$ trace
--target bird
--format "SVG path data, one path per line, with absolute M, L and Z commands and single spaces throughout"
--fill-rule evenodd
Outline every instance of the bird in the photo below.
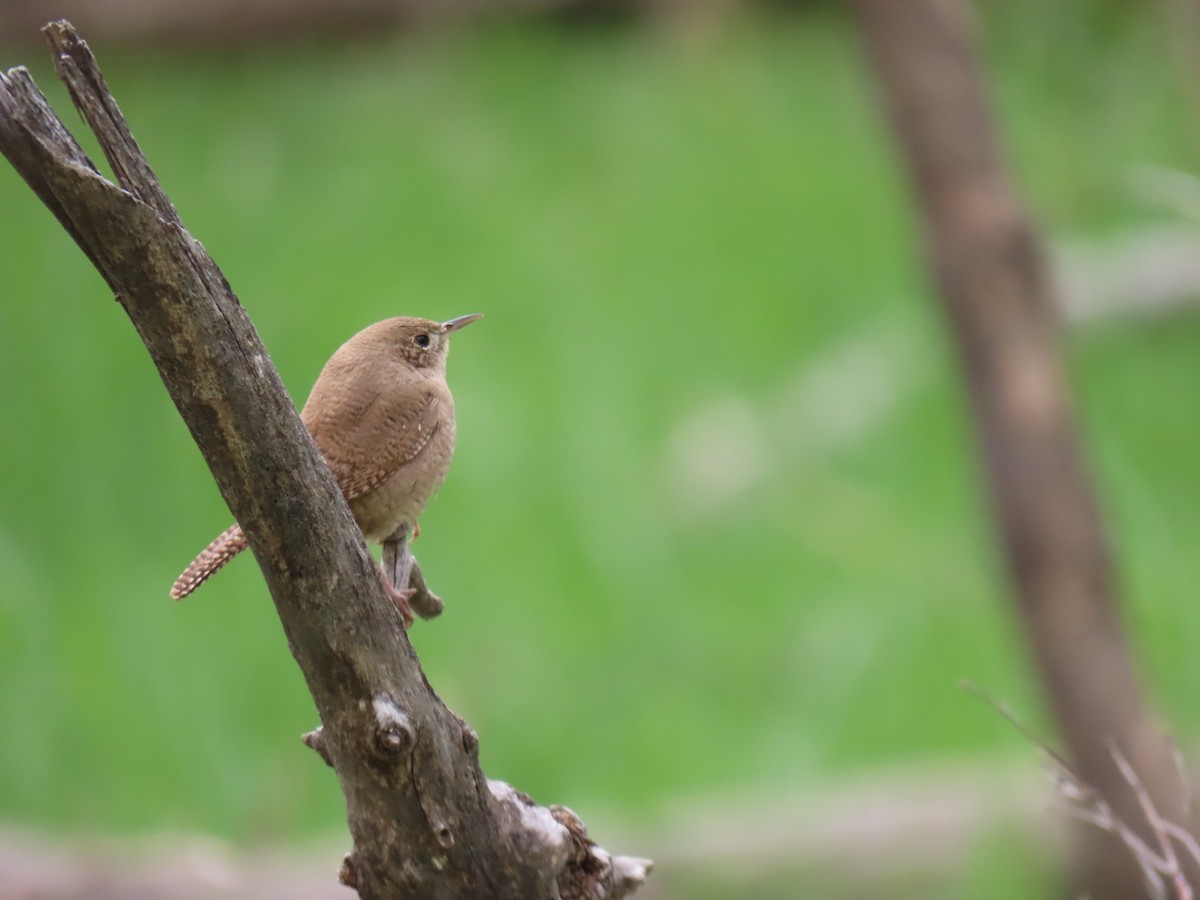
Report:
M 300 414 L 302 420 L 340 488 L 365 538 L 380 543 L 401 529 L 414 528 L 427 503 L 445 480 L 456 444 L 456 422 L 454 400 L 445 378 L 450 335 L 483 316 L 471 313 L 443 322 L 413 317 L 393 317 L 368 326 L 343 343 L 323 367 Z M 176 579 L 169 595 L 176 600 L 184 599 L 249 545 L 237 522 L 212 541 Z M 393 585 L 381 570 L 384 586 L 408 628 L 413 620 L 407 586 Z

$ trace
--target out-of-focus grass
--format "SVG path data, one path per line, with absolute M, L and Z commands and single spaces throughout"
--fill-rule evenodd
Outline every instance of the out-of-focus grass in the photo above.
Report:
M 450 374 L 459 402 L 460 448 L 450 480 L 425 515 L 417 552 L 449 611 L 412 633 L 433 685 L 480 732 L 485 769 L 544 800 L 643 816 L 679 792 L 810 780 L 923 756 L 1028 753 L 999 720 L 955 689 L 969 676 L 1037 719 L 1037 697 L 990 545 L 954 363 L 920 271 L 904 196 L 850 31 L 836 18 L 750 18 L 698 41 L 651 31 L 494 26 L 433 38 L 162 57 L 98 52 L 120 103 L 188 225 L 222 265 L 299 400 L 338 342 L 388 314 L 488 315 L 456 339 Z M 259 837 L 334 825 L 341 812 L 335 779 L 295 740 L 316 718 L 252 561 L 241 560 L 182 606 L 166 599 L 170 581 L 229 515 L 130 327 L 80 253 L 11 171 L 0 176 L 0 718 L 0 815 L 54 825 L 137 830 L 175 826 Z M 1125 190 L 1132 164 L 1192 165 L 1197 133 L 1159 22 L 1150 14 L 1097 23 L 1025 4 L 986 24 L 996 96 L 1025 194 L 1052 231 L 1096 235 L 1158 219 Z M 1068 344 L 1086 433 L 1121 561 L 1129 624 L 1154 689 L 1181 735 L 1192 733 L 1200 610 L 1192 601 L 1200 429 L 1189 391 L 1200 379 L 1200 321 L 1189 316 L 1159 323 L 1123 322 L 1073 336 Z M 44 88 L 53 80 L 35 52 L 26 51 Z

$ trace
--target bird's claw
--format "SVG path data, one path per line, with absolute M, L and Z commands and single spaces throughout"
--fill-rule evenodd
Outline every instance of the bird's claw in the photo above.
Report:
M 401 615 L 406 629 L 410 628 L 414 621 L 414 615 L 410 601 L 416 595 L 417 591 L 411 588 L 402 590 L 396 588 L 385 580 L 385 587 L 389 597 Z
M 402 617 L 405 629 L 410 628 L 414 621 L 414 616 L 410 601 L 419 592 L 413 588 L 399 589 L 394 585 L 381 563 L 379 569 L 381 580 L 387 594 Z

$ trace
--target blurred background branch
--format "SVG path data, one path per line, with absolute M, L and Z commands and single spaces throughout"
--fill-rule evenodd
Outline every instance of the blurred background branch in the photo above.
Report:
M 997 525 L 1032 654 L 1080 780 L 1101 795 L 1121 819 L 1150 842 L 1154 836 L 1118 760 L 1124 753 L 1159 810 L 1175 822 L 1186 818 L 1172 747 L 1150 716 L 1135 675 L 1116 605 L 1113 568 L 1092 482 L 1080 445 L 1060 345 L 1058 320 L 1040 242 L 1019 201 L 1002 162 L 964 0 L 852 0 L 910 178 L 923 223 L 928 264 L 955 337 L 963 367 Z M 1080 892 L 1111 900 L 1146 895 L 1147 887 L 1137 860 L 1110 835 L 1091 829 Z M 1198 884 L 1194 862 L 1189 879 Z

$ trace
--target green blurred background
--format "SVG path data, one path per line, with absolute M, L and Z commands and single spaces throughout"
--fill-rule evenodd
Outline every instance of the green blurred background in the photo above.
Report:
M 426 512 L 416 552 L 448 611 L 411 634 L 433 686 L 480 733 L 486 773 L 578 811 L 609 850 L 653 856 L 683 807 L 710 814 L 917 771 L 1025 772 L 1036 780 L 1037 755 L 996 716 L 956 688 L 968 676 L 1049 730 L 993 550 L 953 353 L 923 274 L 906 196 L 850 23 L 833 4 L 738 7 L 696 24 L 640 15 L 490 17 L 461 25 L 214 47 L 93 44 L 117 99 L 189 228 L 225 270 L 298 402 L 335 346 L 367 323 L 395 314 L 487 316 L 456 339 L 449 370 L 459 409 L 459 450 L 448 483 Z M 317 718 L 253 561 L 243 558 L 182 605 L 166 597 L 174 576 L 229 519 L 224 503 L 131 327 L 88 262 L 6 164 L 0 180 L 0 822 L 66 838 L 90 834 L 211 833 L 248 848 L 344 833 L 337 780 L 297 739 Z M 1024 3 L 982 6 L 981 37 L 1005 140 L 1022 189 L 1050 238 L 1083 250 L 1070 258 L 1112 260 L 1128 238 L 1196 228 L 1177 187 L 1190 185 L 1200 136 L 1194 62 L 1177 3 Z M 1185 301 L 1167 311 L 1084 316 L 1065 340 L 1083 428 L 1118 556 L 1130 637 L 1170 729 L 1185 743 L 1195 734 L 1200 608 L 1193 600 L 1198 540 L 1200 319 Z M 877 896 L 1011 897 L 1043 894 L 1053 880 L 1045 860 L 1013 829 L 986 828 L 941 869 Z M 735 876 L 689 877 L 666 864 L 656 896 L 751 896 Z M 0 63 L 27 63 L 73 129 L 83 132 L 39 45 L 8 43 Z M 771 874 L 754 896 L 812 896 Z M 847 891 L 832 871 L 822 896 Z

